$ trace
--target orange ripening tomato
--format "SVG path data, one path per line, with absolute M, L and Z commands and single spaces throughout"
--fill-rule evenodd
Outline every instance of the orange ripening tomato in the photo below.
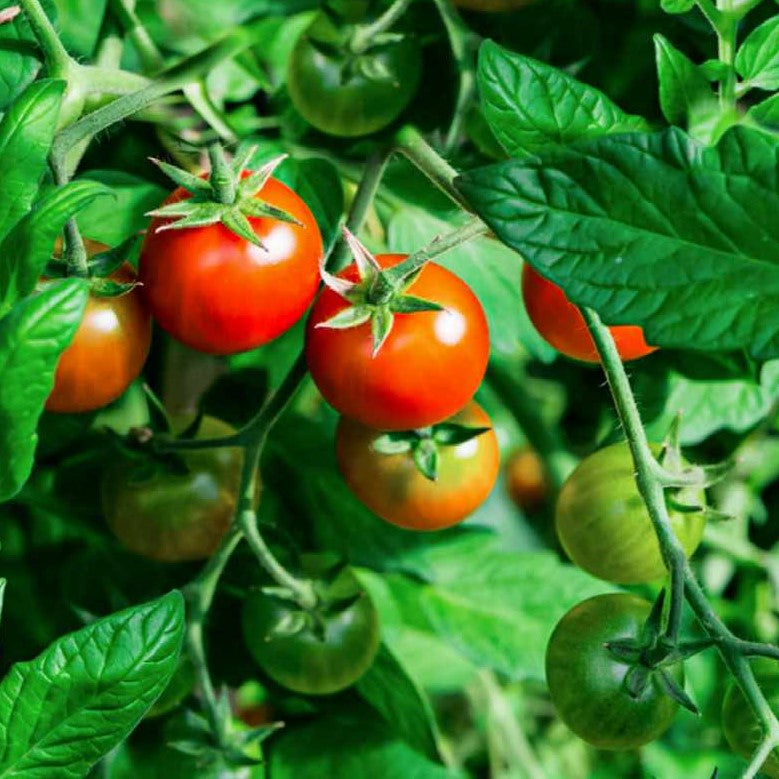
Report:
M 276 179 L 271 177 L 255 197 L 285 212 L 301 223 L 296 224 L 265 216 L 248 218 L 255 233 L 266 248 L 256 246 L 219 223 L 198 227 L 156 231 L 167 220 L 155 219 L 147 232 L 140 258 L 140 279 L 153 316 L 165 330 L 182 343 L 198 351 L 219 355 L 233 354 L 255 348 L 279 336 L 301 318 L 314 298 L 319 282 L 319 266 L 323 253 L 321 234 L 309 207 L 294 191 Z M 168 198 L 163 205 L 189 198 L 191 193 L 179 187 Z
M 342 416 L 336 432 L 336 450 L 339 467 L 345 481 L 355 496 L 378 516 L 391 523 L 410 530 L 431 531 L 451 526 L 463 520 L 484 502 L 495 484 L 499 468 L 499 449 L 495 431 L 491 429 L 459 444 L 438 445 L 438 473 L 435 481 L 426 478 L 419 470 L 410 451 L 388 455 L 379 451 L 373 445 L 384 433 Z M 472 402 L 446 422 L 469 427 L 490 427 L 490 418 L 476 402 Z
M 117 399 L 140 374 L 148 354 L 151 340 L 151 319 L 139 287 L 113 298 L 90 295 L 82 321 L 71 343 L 62 354 L 57 367 L 54 386 L 45 406 L 47 410 L 60 413 L 79 413 L 98 409 Z M 109 277 L 119 283 L 132 283 L 136 277 L 131 267 L 125 264 Z M 106 249 L 102 245 L 87 242 L 88 251 L 93 254 Z
M 537 453 L 529 447 L 525 447 L 511 456 L 505 470 L 507 488 L 509 495 L 516 506 L 525 512 L 534 510 L 543 503 L 549 492 L 549 488 L 544 471 L 542 462 Z
M 523 267 L 522 289 L 524 302 L 529 317 L 541 336 L 558 351 L 571 358 L 592 363 L 599 362 L 597 350 L 579 309 L 567 299 L 562 289 L 542 276 L 528 264 Z M 657 347 L 647 345 L 641 327 L 628 325 L 608 327 L 616 343 L 622 361 L 636 360 L 654 351 Z
M 370 322 L 346 329 L 318 327 L 350 304 L 330 288 L 324 290 L 313 307 L 306 330 L 306 359 L 313 379 L 325 399 L 340 413 L 379 430 L 406 430 L 429 426 L 445 419 L 464 407 L 477 391 L 486 370 L 489 353 L 489 332 L 482 306 L 467 284 L 450 271 L 435 263 L 427 263 L 407 290 L 408 294 L 442 305 L 442 310 L 395 315 L 392 331 L 375 356 Z M 406 258 L 404 254 L 386 254 L 375 257 L 383 268 L 392 267 Z M 356 267 L 353 263 L 338 275 L 353 281 L 359 280 Z

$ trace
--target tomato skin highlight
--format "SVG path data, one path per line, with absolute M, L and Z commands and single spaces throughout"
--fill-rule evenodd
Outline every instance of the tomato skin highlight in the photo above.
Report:
M 406 35 L 400 40 L 387 43 L 360 56 L 381 69 L 388 76 L 379 80 L 373 79 L 356 69 L 345 77 L 350 55 L 325 54 L 312 43 L 311 39 L 328 42 L 337 47 L 340 37 L 339 30 L 327 16 L 319 14 L 298 40 L 291 56 L 287 81 L 290 97 L 295 107 L 307 122 L 320 131 L 339 137 L 357 137 L 377 132 L 395 120 L 408 105 L 416 92 L 419 83 L 422 65 L 419 44 L 412 38 Z
M 452 526 L 463 520 L 484 502 L 495 484 L 499 468 L 499 448 L 495 432 L 491 429 L 468 441 L 457 445 L 439 447 L 438 479 L 434 482 L 429 480 L 415 466 L 412 453 L 384 454 L 375 450 L 371 444 L 383 433 L 341 416 L 336 433 L 336 452 L 340 471 L 353 494 L 372 511 L 387 522 L 412 530 L 430 531 Z M 464 409 L 449 420 L 456 424 L 477 427 L 490 427 L 490 418 L 478 404 L 471 402 Z
M 556 508 L 555 523 L 558 536 L 565 552 L 575 564 L 596 577 L 619 584 L 636 584 L 654 581 L 666 575 L 666 570 L 652 523 L 634 478 L 634 466 L 627 443 L 621 442 L 603 448 L 584 459 L 570 475 L 560 491 Z M 701 543 L 705 525 L 704 512 L 680 512 L 669 509 L 669 516 L 675 535 L 689 557 Z M 677 499 L 680 504 L 705 506 L 705 492 L 687 487 L 679 492 Z M 661 446 L 654 444 L 653 454 L 659 454 Z
M 751 759 L 764 738 L 763 730 L 755 714 L 743 693 L 735 682 L 731 681 L 724 697 L 722 708 L 722 725 L 725 737 L 732 750 L 747 760 Z M 775 713 L 779 708 L 779 667 L 774 659 L 762 658 L 755 658 L 751 662 L 758 685 L 765 695 L 771 708 Z M 775 748 L 760 768 L 760 773 L 772 779 L 779 779 L 779 749 Z
M 151 344 L 151 319 L 140 289 L 136 288 L 119 297 L 101 297 L 91 294 L 88 300 L 82 321 L 70 345 L 64 350 L 57 365 L 54 387 L 45 404 L 46 410 L 58 413 L 83 413 L 103 407 L 120 397 L 142 370 Z M 124 265 L 110 277 L 118 283 L 129 283 L 135 280 L 135 273 L 129 265 Z
M 656 680 L 651 679 L 639 698 L 633 699 L 622 685 L 630 666 L 611 655 L 603 644 L 619 639 L 638 638 L 651 609 L 649 602 L 631 594 L 614 593 L 593 597 L 578 604 L 565 614 L 554 629 L 546 650 L 546 678 L 554 706 L 564 723 L 582 739 L 600 749 L 617 750 L 633 749 L 657 738 L 669 727 L 679 705 L 661 690 Z M 683 673 L 680 665 L 674 665 L 668 670 L 679 683 L 683 683 Z
M 316 326 L 331 318 L 349 304 L 334 291 L 326 288 L 317 300 L 307 321 L 305 354 L 311 375 L 324 398 L 340 413 L 373 428 L 383 430 L 408 430 L 433 425 L 455 414 L 471 400 L 485 375 L 489 353 L 489 335 L 487 322 L 480 303 L 468 286 L 454 274 L 439 265 L 427 263 L 407 293 L 441 304 L 445 310 L 395 315 L 393 330 L 374 358 L 370 322 L 349 329 L 334 329 Z M 376 257 L 384 268 L 400 263 L 407 255 L 389 254 Z M 339 276 L 356 281 L 358 277 L 356 267 L 352 264 Z
M 130 551 L 153 560 L 171 562 L 205 559 L 214 552 L 229 526 L 235 509 L 244 454 L 240 448 L 220 448 L 185 451 L 179 453 L 189 470 L 188 474 L 164 473 L 149 473 L 147 462 L 140 463 L 120 457 L 107 468 L 102 482 L 102 503 L 108 525 L 123 546 Z M 196 437 L 204 439 L 228 436 L 235 432 L 231 426 L 212 417 L 204 416 Z M 188 420 L 174 420 L 176 427 L 183 430 Z
M 270 178 L 256 197 L 287 212 L 303 224 L 298 225 L 264 217 L 249 219 L 255 233 L 266 246 L 266 251 L 241 238 L 220 223 L 203 227 L 155 231 L 168 220 L 154 219 L 146 235 L 140 257 L 140 277 L 151 312 L 160 325 L 176 339 L 195 350 L 217 355 L 226 355 L 253 349 L 279 336 L 303 316 L 313 299 L 319 284 L 319 265 L 323 252 L 321 235 L 310 209 L 296 193 L 280 181 Z M 178 188 L 166 199 L 165 204 L 191 197 L 186 190 Z
M 266 596 L 258 589 L 248 595 L 243 607 L 242 622 L 246 644 L 256 661 L 274 681 L 293 691 L 310 695 L 328 695 L 349 687 L 366 672 L 373 662 L 379 647 L 379 625 L 377 613 L 372 601 L 365 593 L 345 609 L 326 615 L 324 640 L 307 627 L 294 635 L 272 636 L 271 631 L 287 615 L 296 608 L 294 604 Z M 329 595 L 335 598 L 348 598 L 359 591 L 359 585 L 353 573 L 345 567 L 327 587 Z M 317 562 L 312 555 L 303 557 L 304 567 L 315 574 Z
M 552 346 L 564 355 L 583 362 L 596 363 L 600 361 L 596 348 L 583 317 L 577 307 L 569 301 L 561 288 L 538 273 L 533 267 L 526 263 L 523 268 L 522 283 L 523 298 L 528 315 L 539 334 Z M 642 328 L 632 325 L 616 325 L 608 328 L 617 345 L 618 352 L 623 362 L 642 358 L 658 349 L 646 343 Z

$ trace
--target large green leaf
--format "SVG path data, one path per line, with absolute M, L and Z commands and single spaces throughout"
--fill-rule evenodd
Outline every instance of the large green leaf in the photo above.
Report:
M 777 128 L 779 128 L 779 94 L 776 94 L 751 107 L 747 113 L 747 117 L 755 120 L 760 123 Z
M 772 90 L 779 88 L 779 17 L 773 17 L 759 26 L 749 34 L 739 49 L 735 59 L 736 69 L 749 85 L 763 89 Z
M 648 128 L 643 118 L 625 113 L 600 91 L 579 81 L 555 67 L 505 49 L 490 41 L 485 41 L 479 50 L 478 80 L 485 116 L 494 134 L 509 154 L 516 156 L 532 154 L 546 148 L 563 145 L 579 138 Z
M 0 686 L 0 777 L 26 779 L 81 779 L 92 765 L 127 735 L 164 689 L 176 667 L 184 632 L 184 605 L 182 595 L 175 591 L 151 603 L 134 607 L 94 622 L 81 630 L 58 639 L 34 660 L 14 665 Z
M 24 14 L 22 12 L 11 21 L 0 25 L 0 113 L 4 111 L 32 81 L 41 66 L 33 36 Z M 0 11 L 16 5 L 15 0 L 0 0 Z
M 413 747 L 432 760 L 439 761 L 439 757 L 436 742 L 436 732 L 435 721 L 427 699 L 407 673 L 401 662 L 386 645 L 382 644 L 379 652 L 372 666 L 360 679 L 356 685 L 358 692 L 379 711 L 397 734 Z
M 349 711 L 336 711 L 301 726 L 287 728 L 270 743 L 268 759 L 270 776 L 274 779 L 322 779 L 326 777 L 348 777 L 352 779 L 372 778 L 381 779 L 452 779 L 454 775 L 442 766 L 429 760 L 396 736 L 390 727 L 368 708 L 351 705 Z
M 54 0 L 58 12 L 57 16 L 59 21 L 58 29 L 61 39 L 70 52 L 81 57 L 92 57 L 105 12 L 106 0 Z
M 51 190 L 37 202 L 34 208 L 14 227 L 0 244 L 0 255 L 3 259 L 0 269 L 0 318 L 6 313 L 17 300 L 31 293 L 51 256 L 55 240 L 61 232 L 66 221 L 77 211 L 101 194 L 107 194 L 111 191 L 95 182 L 81 181 Z
M 0 501 L 6 500 L 16 494 L 28 478 L 32 467 L 37 440 L 36 427 L 45 402 L 52 389 L 57 361 L 61 353 L 71 341 L 80 322 L 88 296 L 88 285 L 82 280 L 73 278 L 51 284 L 45 291 L 21 300 L 0 323 L 0 464 Z
M 747 349 L 755 358 L 766 359 L 779 356 L 779 147 L 761 132 L 739 127 L 728 131 L 715 149 L 704 148 L 675 127 L 658 134 L 630 134 L 592 139 L 530 159 L 514 160 L 470 172 L 457 180 L 468 201 L 502 240 L 522 253 L 542 273 L 561 286 L 575 303 L 595 308 L 608 324 L 643 324 L 649 341 L 658 345 L 707 350 Z
M 4 237 L 11 228 L 30 207 L 37 192 L 39 183 L 45 169 L 58 118 L 59 108 L 64 88 L 64 81 L 42 80 L 31 84 L 12 105 L 0 121 L 0 181 L 2 185 L 2 197 L 0 201 L 0 240 Z

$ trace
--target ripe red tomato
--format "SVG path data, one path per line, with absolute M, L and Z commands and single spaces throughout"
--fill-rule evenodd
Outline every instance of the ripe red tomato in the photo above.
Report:
M 339 466 L 344 479 L 356 497 L 375 513 L 390 523 L 412 530 L 437 530 L 459 523 L 485 501 L 495 483 L 499 467 L 499 451 L 497 437 L 492 429 L 460 444 L 439 445 L 438 477 L 435 481 L 428 480 L 415 465 L 412 452 L 385 454 L 376 450 L 374 444 L 384 433 L 342 416 L 336 432 L 336 449 Z M 478 404 L 472 402 L 447 422 L 470 427 L 490 427 L 490 418 Z
M 47 410 L 62 413 L 77 413 L 90 411 L 105 406 L 120 396 L 141 372 L 149 350 L 151 338 L 151 319 L 139 288 L 116 297 L 90 296 L 80 325 L 71 343 L 61 356 L 57 367 L 54 386 L 45 406 Z M 129 283 L 135 280 L 135 273 L 129 265 L 124 265 L 110 277 L 118 283 Z M 87 250 L 100 246 L 99 252 L 106 248 L 93 243 Z
M 541 336 L 557 350 L 569 357 L 586 362 L 597 363 L 599 359 L 596 348 L 583 317 L 577 307 L 569 301 L 560 287 L 543 277 L 526 263 L 523 269 L 522 288 L 524 302 L 529 317 Z M 637 326 L 619 325 L 608 328 L 616 343 L 619 354 L 623 361 L 635 360 L 655 351 L 657 347 L 650 346 L 645 341 L 642 329 Z
M 251 244 L 220 223 L 202 227 L 155 231 L 164 222 L 155 218 L 147 232 L 140 259 L 140 276 L 152 314 L 163 328 L 188 347 L 211 354 L 231 354 L 255 348 L 278 336 L 294 324 L 304 313 L 313 299 L 319 283 L 319 265 L 323 252 L 321 235 L 310 209 L 296 193 L 272 177 L 257 194 L 257 198 L 288 213 L 299 221 L 300 225 L 266 217 L 249 218 L 254 231 L 267 249 Z M 164 203 L 176 202 L 191 197 L 186 190 L 178 187 Z
M 395 315 L 393 329 L 375 357 L 370 322 L 349 329 L 334 329 L 316 326 L 330 319 L 349 304 L 333 290 L 325 289 L 314 305 L 308 321 L 306 335 L 306 358 L 311 375 L 323 396 L 340 413 L 374 428 L 384 430 L 405 430 L 428 426 L 444 420 L 464 407 L 475 393 L 485 373 L 489 354 L 488 326 L 481 304 L 467 285 L 456 275 L 439 265 L 428 263 L 408 290 L 408 294 L 439 303 L 445 310 Z M 387 254 L 376 257 L 382 267 L 390 267 L 402 261 L 407 255 Z M 355 265 L 351 265 L 339 275 L 353 281 L 359 280 Z

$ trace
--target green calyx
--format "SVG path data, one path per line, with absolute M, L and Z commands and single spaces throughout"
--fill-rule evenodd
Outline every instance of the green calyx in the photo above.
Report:
M 270 161 L 246 177 L 242 178 L 243 169 L 255 152 L 254 148 L 248 149 L 228 163 L 220 146 L 216 145 L 208 149 L 211 160 L 211 174 L 207 180 L 180 168 L 156 159 L 152 160 L 168 177 L 191 194 L 190 198 L 166 205 L 152 211 L 146 215 L 170 220 L 156 228 L 156 232 L 200 227 L 221 223 L 238 236 L 265 250 L 266 248 L 254 231 L 249 219 L 263 217 L 300 225 L 299 221 L 290 214 L 263 201 L 257 196 L 286 155 L 282 155 Z
M 695 714 L 699 713 L 698 708 L 681 685 L 669 671 L 670 667 L 711 646 L 712 642 L 708 639 L 677 643 L 669 639 L 662 631 L 662 622 L 665 591 L 661 591 L 638 638 L 626 638 L 607 643 L 603 646 L 614 658 L 630 666 L 623 680 L 624 689 L 632 699 L 640 699 L 651 683 L 658 684 L 665 693 L 680 705 Z
M 490 427 L 473 427 L 447 422 L 443 422 L 431 427 L 414 430 L 386 432 L 372 443 L 373 450 L 386 455 L 393 455 L 410 453 L 419 472 L 431 481 L 437 481 L 441 447 L 456 446 L 472 439 L 488 431 Z
M 332 274 L 323 269 L 321 273 L 324 284 L 352 304 L 330 319 L 320 323 L 316 327 L 336 329 L 347 329 L 370 322 L 373 341 L 373 356 L 376 356 L 392 330 L 395 314 L 410 314 L 422 312 L 444 310 L 440 304 L 405 293 L 418 277 L 421 268 L 414 268 L 409 273 L 400 275 L 382 269 L 376 259 L 367 249 L 348 229 L 343 228 L 344 236 L 358 271 L 359 281 L 353 282 Z

